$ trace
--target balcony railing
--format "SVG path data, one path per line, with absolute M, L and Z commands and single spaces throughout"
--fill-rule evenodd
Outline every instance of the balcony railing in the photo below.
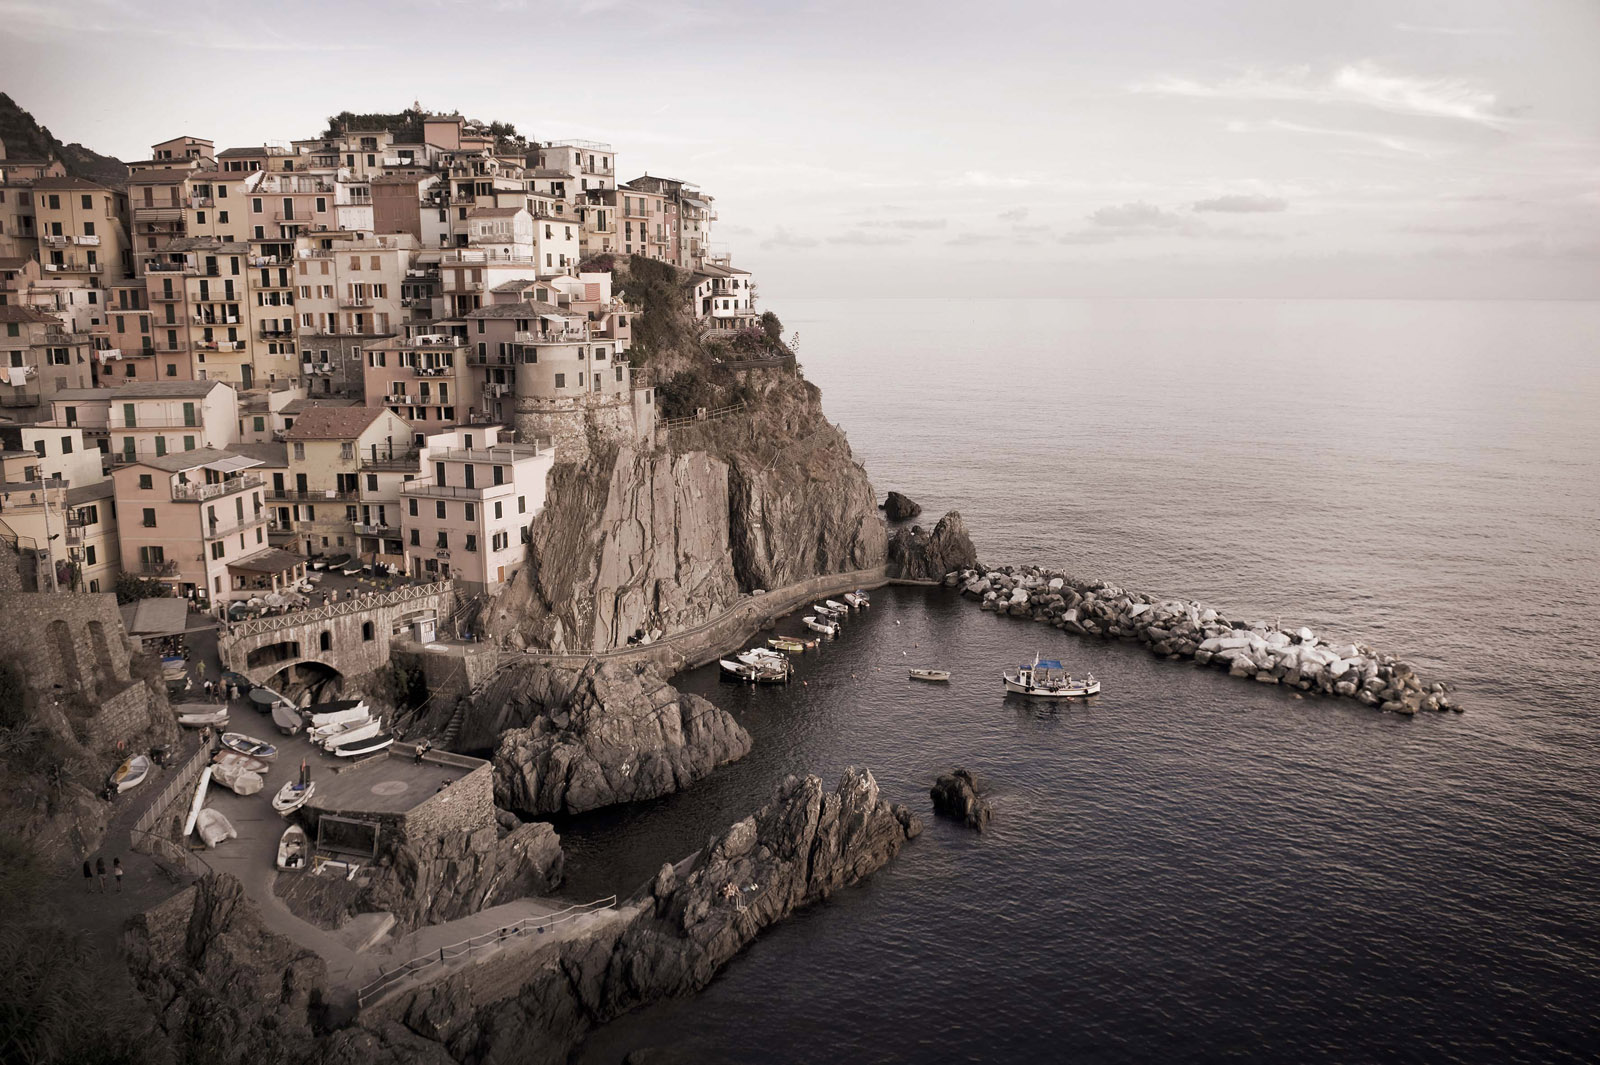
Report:
M 136 571 L 143 576 L 156 577 L 173 577 L 179 574 L 179 565 L 177 560 L 165 560 L 152 562 L 138 562 Z
M 207 523 L 203 536 L 206 539 L 217 539 L 247 530 L 258 525 L 262 524 L 268 520 L 266 513 L 262 511 L 241 518 L 233 517 L 225 521 L 220 520 Z
M 353 501 L 357 499 L 359 493 L 354 490 L 322 489 L 312 490 L 280 489 L 273 488 L 266 492 L 266 499 L 277 502 L 310 503 Z
M 370 308 L 372 305 L 372 299 L 365 297 L 347 297 L 340 297 L 339 304 L 340 308 Z
M 443 366 L 414 366 L 410 367 L 414 376 L 423 377 L 451 377 L 454 373 L 454 367 L 450 365 Z
M 178 502 L 198 502 L 262 486 L 265 482 L 260 475 L 242 474 L 236 477 L 219 482 L 209 483 L 182 483 L 172 485 L 171 498 Z
M 37 405 L 40 401 L 40 394 L 38 390 L 24 390 L 9 392 L 0 392 L 0 407 L 28 407 Z
M 414 449 L 397 452 L 379 452 L 374 445 L 373 451 L 360 457 L 362 469 L 381 470 L 414 470 L 420 467 L 420 450 Z
M 515 486 L 511 483 L 470 487 L 462 486 L 443 486 L 425 482 L 407 482 L 401 486 L 402 495 L 413 495 L 431 498 L 447 498 L 481 500 L 488 495 L 505 495 L 514 492 Z
M 498 365 L 512 365 L 512 360 L 509 355 L 492 352 L 480 353 L 476 351 L 469 351 L 466 356 L 467 364 L 473 366 Z
M 399 537 L 402 531 L 398 525 L 379 523 L 358 523 L 355 528 L 359 535 L 379 537 Z
M 291 337 L 295 335 L 295 330 L 291 328 L 279 326 L 275 326 L 263 324 L 259 329 L 259 336 L 270 338 L 287 337 Z

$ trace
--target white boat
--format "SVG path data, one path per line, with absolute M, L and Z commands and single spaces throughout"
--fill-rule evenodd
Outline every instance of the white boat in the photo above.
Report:
M 365 718 L 359 721 L 347 721 L 343 724 L 325 724 L 324 728 L 310 730 L 310 739 L 320 747 L 331 750 L 341 744 L 349 744 L 350 740 L 365 739 L 369 736 L 376 736 L 384 730 L 384 723 L 376 718 Z
M 355 757 L 380 751 L 390 746 L 394 741 L 392 736 L 386 733 L 379 733 L 366 738 L 353 740 L 330 748 L 331 752 L 338 757 Z
M 819 616 L 836 622 L 841 619 L 844 614 L 848 613 L 847 609 L 842 607 L 838 608 L 831 607 L 824 604 L 813 604 L 813 611 Z
M 229 712 L 227 707 L 216 707 L 208 710 L 179 714 L 176 720 L 180 726 L 191 728 L 212 727 L 223 728 L 229 723 Z
M 275 746 L 250 736 L 235 732 L 227 732 L 222 735 L 221 743 L 230 750 L 266 762 L 274 761 L 278 752 Z
M 858 588 L 852 593 L 865 605 L 870 606 L 871 598 L 867 592 Z
M 305 709 L 305 713 L 309 715 L 310 724 L 314 727 L 358 721 L 362 720 L 370 716 L 370 709 L 364 701 L 357 699 L 315 704 Z
M 849 613 L 850 608 L 844 603 L 831 599 L 827 599 L 824 605 L 838 614 L 845 615 Z
M 779 651 L 797 654 L 804 652 L 809 645 L 814 645 L 814 641 L 808 641 L 795 637 L 780 637 L 768 638 L 768 646 Z
M 853 592 L 843 593 L 842 598 L 847 605 L 854 609 L 858 610 L 862 609 L 867 605 L 866 601 Z
M 196 822 L 196 828 L 202 840 L 208 848 L 214 848 L 220 843 L 228 839 L 237 838 L 237 832 L 225 816 L 215 809 L 208 807 L 200 810 Z
M 315 785 L 313 781 L 308 781 L 302 784 L 297 780 L 286 783 L 278 792 L 272 801 L 273 808 L 280 814 L 285 816 L 305 804 L 314 795 Z
M 1080 679 L 1066 672 L 1059 660 L 1045 660 L 1036 654 L 1034 663 L 1021 665 L 1015 670 L 1003 674 L 1005 691 L 1032 697 L 1058 699 L 1090 696 L 1100 692 L 1100 683 L 1091 673 Z
M 309 837 L 300 825 L 291 825 L 283 832 L 277 852 L 277 868 L 281 870 L 304 871 L 309 865 L 310 846 Z
M 111 775 L 111 781 L 119 793 L 129 790 L 143 782 L 150 772 L 151 760 L 147 755 L 135 755 L 125 760 Z
M 786 683 L 791 675 L 789 669 L 759 664 L 752 664 L 724 659 L 719 661 L 722 670 L 735 678 L 753 683 Z
M 298 734 L 304 726 L 304 720 L 297 709 L 284 703 L 277 703 L 272 707 L 271 714 L 273 722 L 283 734 L 291 736 Z
M 230 766 L 240 770 L 253 772 L 264 775 L 270 771 L 270 766 L 268 762 L 231 750 L 224 749 L 217 752 L 213 758 L 213 766 L 219 770 Z
M 830 636 L 836 635 L 838 628 L 835 624 L 815 616 L 807 615 L 802 618 L 802 624 L 814 631 Z
M 734 656 L 737 661 L 754 667 L 786 670 L 790 669 L 789 659 L 783 654 L 775 650 L 757 647 L 741 652 Z
M 230 762 L 213 767 L 213 780 L 227 787 L 236 794 L 243 796 L 253 795 L 263 790 L 265 783 L 263 774 L 248 767 L 243 762 Z
M 909 679 L 936 682 L 942 682 L 949 681 L 951 676 L 950 671 L 946 670 L 927 668 L 910 668 L 909 673 Z

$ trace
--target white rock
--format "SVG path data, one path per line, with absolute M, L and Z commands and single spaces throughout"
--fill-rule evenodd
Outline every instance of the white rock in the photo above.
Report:
M 1273 631 L 1265 637 L 1267 644 L 1272 647 L 1284 647 L 1288 646 L 1290 642 L 1290 638 L 1287 634 L 1277 631 Z
M 1061 577 L 1054 577 L 1048 583 L 1048 588 L 1052 591 L 1058 592 L 1064 587 L 1065 583 Z
M 1311 629 L 1303 627 L 1299 629 L 1297 634 L 1302 642 L 1306 644 L 1311 644 L 1315 642 L 1316 638 Z

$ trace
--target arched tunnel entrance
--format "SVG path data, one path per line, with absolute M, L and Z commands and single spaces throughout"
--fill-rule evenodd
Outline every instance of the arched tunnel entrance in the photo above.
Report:
M 277 672 L 265 685 L 299 705 L 330 701 L 340 698 L 344 687 L 344 677 L 339 671 L 321 662 L 307 661 L 297 663 Z

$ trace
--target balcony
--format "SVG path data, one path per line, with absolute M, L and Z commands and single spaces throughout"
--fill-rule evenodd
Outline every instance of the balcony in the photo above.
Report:
M 226 315 L 201 315 L 197 314 L 192 316 L 192 323 L 198 325 L 211 326 L 232 325 L 240 323 L 238 314 Z
M 145 268 L 147 273 L 183 273 L 194 269 L 190 264 L 185 263 L 166 261 L 168 262 L 152 262 L 147 264 Z
M 46 343 L 56 345 L 76 345 L 90 342 L 92 338 L 90 333 L 59 330 L 47 330 L 45 335 Z
M 75 244 L 86 246 L 99 246 L 101 243 L 101 238 L 97 235 L 80 235 L 72 238 Z
M 58 235 L 44 234 L 39 237 L 40 244 L 46 247 L 63 247 L 71 244 L 71 238 L 64 235 Z
M 401 486 L 402 496 L 416 496 L 429 498 L 460 499 L 477 501 L 514 493 L 515 487 L 512 483 L 471 487 L 461 486 L 441 486 L 426 482 L 408 482 Z
M 296 334 L 294 329 L 281 326 L 264 324 L 259 327 L 258 334 L 264 338 L 273 338 L 292 337 Z
M 512 365 L 512 358 L 508 355 L 504 355 L 494 352 L 480 353 L 474 350 L 469 350 L 466 355 L 466 361 L 468 366 Z
M 215 201 L 213 197 L 209 196 L 197 196 L 190 196 L 189 203 L 190 209 L 205 208 L 210 208 L 215 206 Z
M 454 365 L 445 365 L 441 366 L 414 366 L 410 367 L 412 374 L 418 377 L 451 377 L 454 373 Z
M 197 482 L 174 484 L 170 495 L 174 502 L 199 502 L 263 486 L 265 482 L 262 476 L 254 474 L 244 474 L 220 482 L 208 483 Z
M 186 353 L 189 349 L 189 344 L 185 341 L 161 341 L 154 344 L 154 349 L 157 353 L 168 354 L 177 354 Z
M 134 223 L 139 224 L 151 221 L 181 221 L 184 217 L 184 208 L 176 205 L 136 205 L 132 209 Z
M 354 527 L 359 535 L 376 537 L 399 538 L 403 531 L 396 525 L 377 523 L 357 523 Z
M 372 305 L 372 299 L 365 297 L 347 297 L 339 298 L 339 306 L 342 308 L 357 309 L 370 308 Z
M 367 470 L 386 470 L 413 471 L 419 469 L 420 459 L 420 452 L 416 449 L 394 452 L 379 451 L 375 444 L 372 452 L 361 456 L 361 468 Z
M 490 382 L 483 386 L 483 392 L 486 397 L 496 398 L 505 396 L 511 394 L 512 386 L 507 383 Z
M 38 405 L 40 401 L 40 393 L 36 390 L 28 390 L 23 389 L 12 392 L 0 392 L 0 407 L 11 408 L 29 407 Z
M 179 565 L 177 560 L 164 560 L 160 561 L 138 562 L 135 572 L 147 577 L 175 577 L 179 575 Z
M 208 522 L 202 535 L 204 539 L 218 539 L 241 532 L 262 524 L 268 520 L 266 513 L 262 511 L 242 518 L 230 518 L 225 521 Z
M 311 490 L 279 489 L 273 488 L 266 491 L 266 499 L 275 502 L 304 503 L 319 503 L 349 501 L 355 501 L 359 495 L 356 490 L 321 489 Z

